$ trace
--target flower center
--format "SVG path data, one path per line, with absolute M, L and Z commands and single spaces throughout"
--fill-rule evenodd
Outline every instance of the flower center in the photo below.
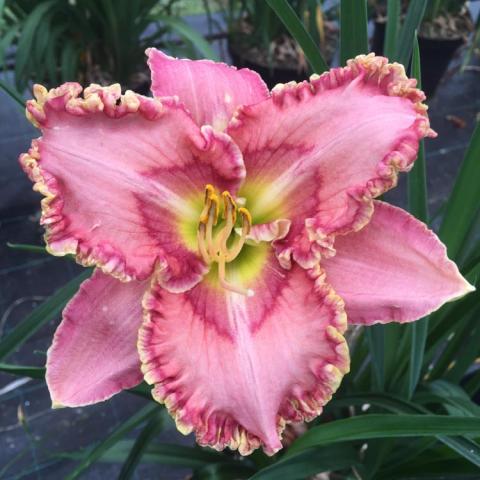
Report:
M 197 233 L 198 247 L 200 253 L 207 264 L 218 263 L 218 274 L 220 285 L 225 289 L 248 296 L 253 296 L 253 290 L 233 285 L 226 280 L 225 273 L 226 264 L 231 262 L 237 258 L 243 247 L 252 225 L 252 219 L 249 211 L 242 207 L 238 208 L 230 193 L 225 190 L 221 195 L 223 202 L 223 217 L 224 221 L 220 228 L 214 230 L 218 222 L 220 206 L 220 200 L 212 185 L 208 184 L 205 188 L 205 195 L 204 206 L 199 221 Z M 228 245 L 229 241 L 237 220 L 237 212 L 241 218 L 241 234 L 232 245 Z

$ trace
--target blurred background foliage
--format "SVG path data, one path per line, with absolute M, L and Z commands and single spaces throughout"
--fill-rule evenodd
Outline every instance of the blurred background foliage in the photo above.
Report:
M 122 463 L 120 479 L 131 478 L 140 461 L 192 468 L 194 480 L 260 479 L 265 480 L 301 480 L 328 471 L 321 479 L 480 479 L 480 289 L 455 303 L 449 304 L 426 318 L 409 325 L 380 325 L 367 329 L 355 327 L 348 332 L 352 359 L 351 373 L 345 377 L 340 389 L 319 418 L 307 425 L 288 426 L 285 435 L 285 449 L 271 458 L 258 451 L 245 459 L 230 451 L 218 452 L 205 448 L 151 442 L 159 432 L 171 423 L 162 406 L 149 401 L 143 409 L 113 430 L 103 441 L 84 450 L 67 454 L 77 465 L 69 478 L 79 478 L 95 460 Z M 13 70 L 15 87 L 1 83 L 4 88 L 23 92 L 34 80 L 52 86 L 65 80 L 106 83 L 117 82 L 140 91 L 145 91 L 144 48 L 157 45 L 181 56 L 218 58 L 208 41 L 221 30 L 235 63 L 259 70 L 268 83 L 304 78 L 311 72 L 321 73 L 331 65 L 372 49 L 402 63 L 433 94 L 444 70 L 431 71 L 430 60 L 451 56 L 462 44 L 469 43 L 464 68 L 474 56 L 480 36 L 467 10 L 467 2 L 452 0 L 379 1 L 353 0 L 330 1 L 310 0 L 215 0 L 205 2 L 82 0 L 0 1 L 0 64 L 4 70 Z M 450 254 L 472 285 L 480 286 L 480 129 L 477 124 L 451 194 L 438 212 L 428 212 L 428 197 L 423 143 L 415 167 L 408 176 L 409 211 L 438 231 Z M 56 292 L 0 340 L 0 359 L 4 360 L 41 327 L 58 316 L 89 270 Z M 0 370 L 16 375 L 44 378 L 43 368 L 1 363 Z M 206 40 L 187 23 L 185 15 L 201 12 L 207 16 L 210 30 Z M 151 400 L 147 386 L 141 385 L 130 393 Z M 42 246 L 12 245 L 12 248 L 45 253 Z M 134 430 L 137 439 L 126 438 Z

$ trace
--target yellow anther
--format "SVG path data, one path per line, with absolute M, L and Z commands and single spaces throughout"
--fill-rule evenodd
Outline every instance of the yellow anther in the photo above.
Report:
M 222 196 L 224 203 L 224 207 L 223 218 L 228 221 L 228 220 L 231 216 L 233 223 L 234 225 L 236 221 L 237 208 L 236 204 L 231 195 L 228 191 L 223 191 Z
M 242 217 L 242 230 L 246 230 L 246 234 L 247 236 L 250 232 L 252 224 L 252 218 L 250 213 L 246 208 L 242 207 L 238 209 L 238 211 Z
M 206 263 L 210 264 L 214 262 L 218 264 L 219 283 L 226 289 L 249 296 L 254 295 L 251 290 L 230 284 L 226 279 L 225 268 L 226 263 L 233 261 L 239 254 L 245 243 L 246 237 L 250 232 L 252 224 L 252 219 L 249 211 L 245 207 L 238 208 L 235 201 L 230 193 L 227 191 L 222 192 L 223 206 L 223 217 L 224 221 L 219 230 L 217 228 L 214 235 L 213 228 L 217 225 L 219 213 L 219 199 L 212 185 L 208 184 L 205 188 L 205 204 L 200 216 L 197 236 L 199 252 Z M 240 215 L 242 220 L 242 232 L 240 236 L 233 246 L 229 248 L 227 244 L 230 237 L 235 227 L 235 223 L 237 219 L 237 211 Z

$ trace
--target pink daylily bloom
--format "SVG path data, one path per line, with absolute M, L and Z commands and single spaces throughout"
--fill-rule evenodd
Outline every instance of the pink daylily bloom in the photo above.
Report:
M 281 433 L 286 423 L 312 419 L 319 415 L 349 369 L 348 348 L 343 335 L 349 322 L 359 324 L 413 321 L 473 289 L 449 259 L 440 241 L 426 226 L 402 210 L 373 199 L 395 185 L 398 172 L 412 168 L 420 140 L 435 133 L 430 129 L 423 95 L 405 75 L 403 67 L 371 54 L 359 57 L 308 82 L 278 86 L 270 94 L 257 73 L 207 61 L 176 60 L 154 49 L 147 50 L 152 75 L 153 100 L 128 91 L 122 96 L 119 86 L 82 88 L 71 82 L 51 91 L 35 86 L 36 100 L 27 102 L 27 115 L 43 134 L 19 160 L 41 194 L 46 246 L 53 255 L 74 254 L 80 264 L 98 267 L 67 306 L 47 356 L 47 381 L 54 406 L 80 406 L 102 401 L 144 379 L 153 386 L 153 397 L 166 405 L 182 433 L 195 431 L 198 443 L 220 449 L 231 447 L 246 455 L 261 446 L 269 455 L 281 449 Z

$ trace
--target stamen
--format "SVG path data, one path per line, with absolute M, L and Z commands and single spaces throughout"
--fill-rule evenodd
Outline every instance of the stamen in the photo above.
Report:
M 219 280 L 222 287 L 228 290 L 248 296 L 253 296 L 254 292 L 250 289 L 246 289 L 232 284 L 226 280 L 225 264 L 234 260 L 240 253 L 244 245 L 251 228 L 252 222 L 251 216 L 248 210 L 244 207 L 238 208 L 231 194 L 227 191 L 222 192 L 223 206 L 223 214 L 224 224 L 220 230 L 214 235 L 213 231 L 218 222 L 219 210 L 219 199 L 212 185 L 208 184 L 205 188 L 205 194 L 204 207 L 200 216 L 197 234 L 198 247 L 201 255 L 205 262 L 209 264 L 216 261 L 218 264 L 218 270 Z M 242 221 L 242 232 L 240 237 L 232 248 L 229 249 L 227 243 L 235 226 L 237 218 L 237 211 L 241 215 Z
M 248 210 L 242 207 L 238 211 L 242 217 L 242 232 L 240 238 L 232 249 L 228 253 L 226 260 L 229 262 L 233 261 L 240 253 L 245 243 L 247 235 L 250 233 L 252 221 L 251 216 Z
M 225 275 L 225 267 L 226 261 L 225 256 L 221 255 L 219 259 L 219 265 L 218 269 L 219 275 L 219 280 L 222 287 L 228 290 L 250 297 L 254 296 L 254 291 L 251 289 L 247 289 L 237 286 L 233 285 L 226 280 Z

